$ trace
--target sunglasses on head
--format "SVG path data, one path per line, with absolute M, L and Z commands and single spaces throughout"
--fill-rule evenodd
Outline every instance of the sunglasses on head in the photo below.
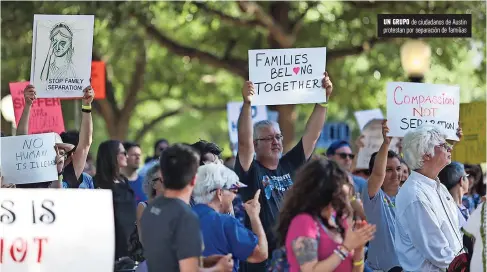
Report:
M 342 159 L 346 159 L 347 157 L 353 160 L 355 156 L 354 154 L 342 153 L 336 153 L 336 155 L 337 155 Z

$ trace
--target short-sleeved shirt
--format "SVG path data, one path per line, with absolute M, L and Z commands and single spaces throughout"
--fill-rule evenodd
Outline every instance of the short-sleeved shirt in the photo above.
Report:
M 258 240 L 257 236 L 243 225 L 235 218 L 227 214 L 220 214 L 208 206 L 203 204 L 196 204 L 193 209 L 199 217 L 205 248 L 202 255 L 205 257 L 217 254 L 220 255 L 232 254 L 234 261 L 234 266 L 233 271 L 238 272 L 239 261 L 245 261 L 252 253 L 258 244 Z
M 292 219 L 286 237 L 286 242 L 285 242 L 288 261 L 290 268 L 290 272 L 300 272 L 300 266 L 292 249 L 292 242 L 299 237 L 308 237 L 313 239 L 317 239 L 318 232 L 319 230 L 320 235 L 318 243 L 318 261 L 321 261 L 331 256 L 339 245 L 329 236 L 328 231 L 323 224 L 319 223 L 309 214 L 301 213 Z M 336 267 L 334 271 L 341 272 L 351 272 L 353 268 L 352 261 L 353 263 L 353 254 L 349 254 L 349 256 Z M 343 227 L 347 227 L 345 221 Z
M 300 140 L 298 144 L 292 149 L 281 157 L 277 169 L 271 170 L 266 168 L 254 159 L 251 164 L 249 169 L 246 173 L 242 167 L 240 161 L 239 154 L 236 155 L 235 171 L 239 177 L 240 181 L 249 186 L 239 190 L 244 203 L 253 197 L 257 190 L 261 189 L 259 201 L 261 205 L 260 217 L 268 242 L 269 252 L 272 252 L 276 247 L 275 235 L 273 230 L 285 192 L 294 184 L 292 179 L 295 171 L 306 162 L 307 158 L 305 157 L 302 140 Z M 257 264 L 245 263 L 241 263 L 241 270 L 252 272 L 266 271 L 266 263 Z M 245 218 L 245 226 L 250 229 L 251 225 L 247 215 Z
M 286 154 L 281 157 L 277 169 L 273 170 L 267 169 L 256 160 L 253 160 L 248 171 L 244 171 L 240 163 L 239 153 L 237 154 L 235 166 L 235 171 L 242 182 L 248 186 L 240 190 L 241 196 L 244 203 L 253 197 L 257 190 L 261 188 L 260 200 L 261 207 L 260 218 L 264 228 L 269 245 L 269 253 L 275 248 L 275 242 L 273 230 L 285 192 L 292 186 L 293 182 L 292 177 L 294 173 L 306 160 L 304 152 L 302 140 L 300 140 L 298 144 Z M 250 221 L 246 215 L 245 225 L 250 229 Z
M 463 228 L 467 235 L 473 237 L 475 240 L 474 245 L 473 254 L 470 265 L 470 271 L 475 272 L 479 271 L 480 272 L 487 271 L 487 265 L 482 261 L 487 259 L 487 248 L 485 248 L 487 243 L 485 234 L 486 230 L 487 210 L 487 206 L 484 202 L 478 206 L 476 210 L 471 214 L 466 224 Z M 483 227 L 484 235 L 481 234 Z
M 396 266 L 401 266 L 395 251 L 395 244 L 394 237 L 396 220 L 395 213 L 395 197 L 389 197 L 381 188 L 374 197 L 370 198 L 368 192 L 367 186 L 366 185 L 361 193 L 361 196 L 366 217 L 368 222 L 376 225 L 376 232 L 374 236 L 374 239 L 369 242 L 367 258 L 366 262 L 372 269 L 377 270 L 388 271 Z
M 143 190 L 143 181 L 144 177 L 140 175 L 137 175 L 137 178 L 134 180 L 129 180 L 129 184 L 132 190 L 134 191 L 137 203 L 147 201 L 147 197 Z
M 90 189 L 94 189 L 94 186 L 93 179 L 89 174 L 82 172 L 79 178 L 76 178 L 76 173 L 75 175 L 74 167 L 72 163 L 70 163 L 64 168 L 63 173 L 63 179 L 62 184 L 63 188 L 71 188 Z
M 202 254 L 203 248 L 202 238 L 200 230 L 200 225 L 198 217 L 192 210 L 188 204 L 181 200 L 176 198 L 168 198 L 161 196 L 152 201 L 144 211 L 141 220 L 142 243 L 144 246 L 144 255 L 146 259 L 149 272 L 179 272 L 179 261 L 185 259 L 194 257 L 200 258 Z

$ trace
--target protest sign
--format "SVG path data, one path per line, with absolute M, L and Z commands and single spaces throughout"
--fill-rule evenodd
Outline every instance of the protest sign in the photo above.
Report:
M 452 160 L 470 164 L 480 164 L 486 162 L 486 122 L 485 124 L 486 116 L 486 101 L 481 101 L 479 102 L 464 103 L 460 104 L 460 123 L 462 127 L 463 135 L 462 140 L 455 145 L 452 154 Z
M 113 271 L 115 236 L 112 196 L 110 190 L 89 190 L 17 189 L 2 189 L 0 196 L 0 271 L 39 271 L 62 272 L 100 272 Z
M 459 117 L 459 101 L 460 91 L 458 86 L 452 86 L 432 84 L 396 82 L 391 82 L 387 84 L 387 114 L 388 124 L 390 129 L 389 136 L 402 137 L 410 130 L 420 126 L 422 124 L 431 124 L 440 128 L 447 134 L 447 138 L 453 140 L 458 140 L 457 132 Z
M 92 51 L 93 39 L 94 15 L 34 15 L 31 72 L 31 82 L 36 88 L 37 94 L 39 98 L 76 97 L 82 97 L 84 88 L 90 85 Z
M 248 50 L 249 64 L 249 80 L 254 83 L 255 94 L 252 101 L 252 105 L 273 105 L 290 104 L 321 103 L 326 101 L 325 91 L 322 87 L 322 78 L 323 80 L 326 64 L 326 48 L 321 48 L 276 49 L 256 50 Z
M 105 68 L 106 70 L 105 63 L 102 61 L 92 61 L 91 76 L 91 85 L 95 92 L 95 96 L 94 99 L 96 100 L 105 99 L 106 95 L 106 79 Z
M 379 109 L 370 109 L 372 110 L 368 110 L 356 111 L 354 114 L 355 117 L 359 126 L 360 131 L 363 131 L 364 128 L 367 123 L 374 119 L 384 119 L 384 117 L 381 110 Z
M 55 161 L 56 153 L 54 148 L 55 142 L 55 133 L 47 133 L 45 134 L 40 134 L 4 137 L 0 138 L 2 147 L 1 152 L 2 175 L 6 183 L 19 184 L 42 182 L 52 181 L 58 179 L 58 174 Z
M 29 120 L 29 127 L 28 134 L 37 134 L 51 132 L 61 133 L 65 131 L 64 123 L 60 99 L 56 98 L 39 98 L 34 101 L 31 110 Z M 9 83 L 10 90 L 12 97 L 14 108 L 15 120 L 18 127 L 21 116 L 25 106 L 24 91 L 29 82 L 16 82 L 12 83 Z
M 343 122 L 325 122 L 325 123 L 319 138 L 316 144 L 316 148 L 328 148 L 333 142 L 341 140 L 345 141 L 350 142 L 350 130 L 348 124 Z
M 238 136 L 238 121 L 241 110 L 243 103 L 241 102 L 228 102 L 227 105 L 227 112 L 228 128 L 232 150 L 235 155 L 237 150 Z M 253 123 L 263 120 L 268 120 L 267 108 L 264 106 L 257 106 L 251 105 L 251 114 Z
M 363 141 L 364 147 L 360 148 L 357 157 L 355 169 L 368 169 L 370 159 L 373 153 L 378 152 L 383 142 L 382 128 L 382 124 L 383 120 L 378 119 L 374 119 L 365 125 L 362 135 L 364 135 Z M 393 137 L 388 149 L 398 153 L 398 148 L 399 138 Z

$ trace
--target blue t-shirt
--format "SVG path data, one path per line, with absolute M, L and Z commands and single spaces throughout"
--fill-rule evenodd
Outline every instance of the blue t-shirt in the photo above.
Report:
M 78 188 L 83 189 L 94 189 L 94 186 L 93 179 L 90 175 L 83 172 L 80 178 L 82 179 L 82 180 Z M 62 184 L 63 188 L 70 188 L 68 182 L 64 180 L 63 180 Z
M 148 198 L 147 197 L 143 190 L 143 183 L 144 177 L 140 175 L 137 175 L 137 178 L 133 181 L 129 180 L 128 182 L 131 189 L 134 191 L 137 204 L 144 201 L 147 201 Z
M 367 185 L 362 190 L 361 195 L 364 209 L 368 223 L 377 225 L 374 239 L 369 242 L 366 264 L 375 270 L 379 270 L 388 271 L 393 268 L 400 265 L 395 249 L 394 237 L 396 220 L 395 215 L 395 197 L 390 197 L 384 193 L 382 189 L 379 189 L 378 193 L 372 198 L 369 197 Z
M 239 261 L 246 261 L 258 244 L 258 238 L 254 233 L 246 228 L 235 218 L 227 214 L 220 214 L 208 206 L 203 204 L 198 204 L 193 207 L 193 211 L 198 215 L 204 242 L 204 247 L 203 256 L 206 257 L 217 254 L 225 255 L 230 253 L 233 255 L 234 263 L 233 271 L 237 272 L 239 267 Z

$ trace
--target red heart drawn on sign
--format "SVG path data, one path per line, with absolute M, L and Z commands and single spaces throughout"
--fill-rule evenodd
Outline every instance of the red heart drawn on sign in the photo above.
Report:
M 294 67 L 293 70 L 293 72 L 297 75 L 300 69 L 300 67 Z

